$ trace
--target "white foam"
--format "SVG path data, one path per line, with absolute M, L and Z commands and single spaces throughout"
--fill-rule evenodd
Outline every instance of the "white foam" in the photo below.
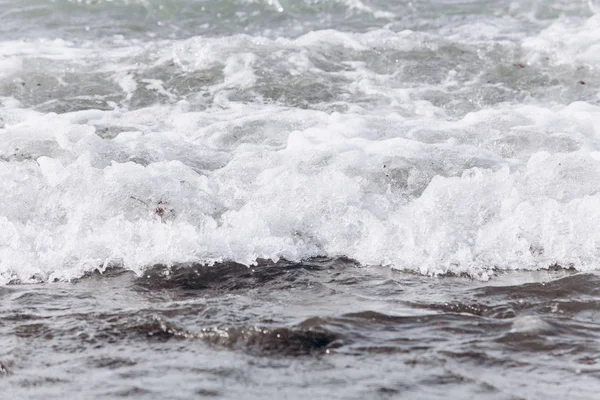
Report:
M 65 68 L 77 68 L 82 77 L 105 73 L 122 100 L 105 110 L 89 109 L 58 114 L 33 110 L 32 106 L 8 97 L 2 99 L 0 138 L 0 283 L 16 279 L 70 279 L 90 270 L 116 264 L 140 273 L 153 263 L 236 261 L 249 264 L 260 258 L 297 260 L 318 255 L 351 257 L 366 265 L 376 264 L 428 274 L 463 273 L 486 280 L 497 269 L 539 269 L 558 264 L 583 270 L 598 269 L 600 205 L 600 108 L 589 101 L 541 103 L 498 102 L 464 115 L 453 115 L 424 96 L 432 89 L 451 102 L 454 91 L 476 90 L 477 76 L 463 89 L 455 69 L 438 83 L 405 82 L 404 66 L 380 68 L 368 58 L 376 54 L 430 53 L 462 38 L 459 28 L 453 37 L 418 32 L 377 29 L 362 34 L 330 30 L 309 33 L 295 39 L 236 36 L 139 43 L 118 38 L 100 43 L 74 43 L 62 41 L 4 42 L 0 49 L 0 78 L 7 82 L 20 76 L 20 66 L 41 74 L 29 60 L 46 59 L 42 73 L 60 75 Z M 594 54 L 597 17 L 591 17 L 582 28 L 562 20 L 520 42 L 511 42 L 512 49 L 521 46 L 533 63 L 547 53 L 558 66 L 573 60 L 597 67 L 599 60 Z M 331 104 L 324 100 L 305 109 L 265 98 L 266 71 L 276 77 L 289 71 L 294 78 L 308 77 L 316 82 L 342 81 Z M 183 99 L 166 78 L 142 76 L 150 67 L 170 73 L 172 64 L 179 74 L 209 73 L 212 79 Z M 135 109 L 131 104 L 142 89 L 160 95 L 160 103 Z M 475 37 L 465 37 L 463 45 L 497 40 L 500 29 Z M 336 50 L 347 52 L 332 68 L 325 55 Z M 339 106 L 344 112 L 332 112 L 329 106 Z
M 58 115 L 26 113 L 24 119 L 1 131 L 3 158 L 12 157 L 5 151 L 17 147 L 24 161 L 2 162 L 1 202 L 4 245 L 0 252 L 3 279 L 39 274 L 45 278 L 70 278 L 89 268 L 117 261 L 134 270 L 156 262 L 235 260 L 250 263 L 258 257 L 298 259 L 318 255 L 347 255 L 367 264 L 383 264 L 430 273 L 453 272 L 484 276 L 493 268 L 538 268 L 553 263 L 571 264 L 581 269 L 596 267 L 598 237 L 596 211 L 600 205 L 600 163 L 586 147 L 596 146 L 598 131 L 587 131 L 587 140 L 577 152 L 553 154 L 532 149 L 516 167 L 494 154 L 492 142 L 469 145 L 427 144 L 399 137 L 385 140 L 360 137 L 371 129 L 369 117 L 338 115 L 322 118 L 318 112 L 300 112 L 297 118 L 314 113 L 320 122 L 312 127 L 290 131 L 285 146 L 273 147 L 256 142 L 234 146 L 213 140 L 236 123 L 235 114 L 229 116 L 229 122 L 217 131 L 210 125 L 200 129 L 191 122 L 206 118 L 227 118 L 217 112 L 197 113 L 162 108 L 162 130 L 148 133 L 124 133 L 109 141 L 100 139 L 89 124 L 94 118 L 143 121 L 151 115 L 156 119 L 157 109 L 145 109 L 129 112 L 90 112 L 86 122 L 81 113 Z M 600 121 L 600 109 L 587 104 L 575 104 L 554 112 L 555 120 L 581 132 Z M 449 136 L 461 130 L 480 129 L 482 122 L 508 112 L 520 125 L 532 107 L 468 115 L 464 120 L 443 127 Z M 129 162 L 108 162 L 120 153 L 150 156 L 147 167 Z M 291 112 L 273 106 L 267 114 L 255 119 L 266 123 Z M 248 123 L 249 108 L 240 107 L 238 127 Z M 163 219 L 155 212 L 161 202 L 174 212 Z M 177 161 L 159 161 L 170 158 L 202 162 L 200 169 Z M 532 130 L 544 132 L 546 122 L 530 121 Z M 212 144 L 213 149 L 191 146 L 193 140 Z M 444 164 L 467 168 L 457 175 Z M 484 167 L 469 169 L 468 165 L 481 163 Z
M 561 20 L 556 22 L 536 36 L 526 39 L 523 44 L 524 49 L 528 52 L 528 62 L 540 62 L 544 57 L 548 57 L 552 63 L 574 67 L 585 65 L 596 67 L 600 64 L 600 13 L 590 18 L 582 24 L 581 19 L 567 20 Z

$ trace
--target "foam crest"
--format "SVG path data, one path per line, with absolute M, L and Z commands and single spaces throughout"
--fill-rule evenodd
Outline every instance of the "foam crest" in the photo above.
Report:
M 440 140 L 430 143 L 415 140 L 413 135 L 386 139 L 376 135 L 374 117 L 343 114 L 326 115 L 316 111 L 295 111 L 275 106 L 253 117 L 251 105 L 229 113 L 184 111 L 178 106 L 111 112 L 90 111 L 56 115 L 13 109 L 13 121 L 1 131 L 2 149 L 18 148 L 18 154 L 4 153 L 1 171 L 2 245 L 0 255 L 2 280 L 38 278 L 45 279 L 70 279 L 88 270 L 118 264 L 141 273 L 146 265 L 189 261 L 210 262 L 228 259 L 251 264 L 256 258 L 297 259 L 320 255 L 353 257 L 364 264 L 383 264 L 428 274 L 453 272 L 486 278 L 495 269 L 545 267 L 557 263 L 583 269 L 596 268 L 598 236 L 594 211 L 600 206 L 600 162 L 596 153 L 600 110 L 590 104 L 578 103 L 556 110 L 530 107 L 480 111 L 455 122 L 431 121 L 429 129 L 438 130 Z M 550 127 L 567 127 L 581 135 L 580 147 L 568 153 L 539 150 L 538 146 L 522 146 L 514 158 L 504 158 L 495 141 L 514 130 L 527 129 L 541 134 Z M 276 121 L 287 141 L 271 146 L 266 135 L 238 142 L 223 141 L 223 133 L 259 123 L 265 126 Z M 99 138 L 94 124 L 101 120 L 115 124 L 148 120 L 154 125 L 145 131 L 122 132 L 110 140 Z M 401 122 L 392 118 L 399 132 L 408 132 L 412 121 Z M 291 129 L 298 121 L 313 117 L 314 121 L 300 129 Z M 494 138 L 493 120 L 505 121 Z M 460 144 L 461 134 L 467 135 L 483 135 Z M 199 129 L 197 122 L 212 121 Z
M 545 56 L 553 63 L 561 65 L 576 67 L 583 65 L 598 66 L 600 63 L 600 14 L 596 14 L 583 23 L 578 19 L 571 20 L 563 19 L 554 23 L 537 36 L 526 39 L 523 44 L 524 48 L 529 54 L 529 62 L 541 62 Z
M 260 258 L 297 260 L 317 256 L 348 256 L 365 265 L 381 265 L 428 274 L 462 274 L 485 279 L 501 269 L 541 269 L 557 264 L 582 270 L 597 269 L 599 235 L 595 216 L 600 205 L 600 113 L 594 88 L 585 82 L 596 78 L 598 16 L 560 16 L 545 22 L 527 16 L 532 31 L 521 31 L 519 17 L 482 18 L 476 33 L 455 20 L 445 28 L 414 30 L 380 27 L 362 30 L 323 29 L 287 36 L 240 34 L 140 40 L 117 36 L 69 41 L 41 39 L 6 41 L 0 47 L 0 89 L 5 93 L 0 108 L 0 282 L 75 278 L 86 272 L 116 264 L 140 274 L 154 263 L 238 261 L 249 265 Z M 344 1 L 341 9 L 374 14 L 381 11 L 369 2 Z M 282 1 L 247 5 L 288 10 L 305 6 Z

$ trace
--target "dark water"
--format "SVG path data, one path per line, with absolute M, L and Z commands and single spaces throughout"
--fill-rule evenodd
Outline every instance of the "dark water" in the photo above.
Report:
M 76 282 L 5 286 L 0 291 L 0 358 L 2 365 L 0 385 L 11 399 L 108 398 L 130 397 L 147 399 L 230 398 L 377 398 L 594 399 L 600 387 L 598 306 L 600 299 L 600 275 L 562 270 L 502 274 L 489 283 L 459 277 L 425 277 L 377 267 L 361 267 L 349 260 L 316 259 L 301 263 L 262 263 L 252 268 L 232 263 L 211 267 L 188 265 L 169 270 L 157 265 L 141 278 L 121 269 L 86 276 Z

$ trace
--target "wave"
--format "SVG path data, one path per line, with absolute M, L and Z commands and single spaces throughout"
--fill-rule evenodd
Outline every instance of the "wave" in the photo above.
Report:
M 152 264 L 236 262 L 252 265 L 257 259 L 298 260 L 319 256 L 348 257 L 366 265 L 384 265 L 425 274 L 464 274 L 485 280 L 499 270 L 547 268 L 555 264 L 585 270 L 598 269 L 600 186 L 600 108 L 591 82 L 596 82 L 598 16 L 591 16 L 582 27 L 563 17 L 537 33 L 524 35 L 491 28 L 485 35 L 467 35 L 459 28 L 452 35 L 380 29 L 360 34 L 324 29 L 289 39 L 241 35 L 141 42 L 117 38 L 101 41 L 5 41 L 0 48 L 0 87 L 5 94 L 0 111 L 0 281 L 67 280 L 116 264 L 140 274 Z

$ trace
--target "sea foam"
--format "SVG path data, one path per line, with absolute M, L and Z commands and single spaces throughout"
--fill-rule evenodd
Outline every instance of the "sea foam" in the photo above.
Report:
M 228 260 L 251 264 L 260 258 L 299 260 L 316 256 L 353 258 L 364 265 L 380 265 L 427 274 L 462 274 L 485 279 L 498 270 L 546 268 L 555 265 L 585 270 L 598 269 L 600 208 L 600 110 L 597 93 L 575 78 L 582 67 L 588 79 L 597 79 L 598 16 L 592 16 L 580 27 L 563 17 L 533 35 L 507 37 L 501 29 L 492 29 L 485 35 L 442 35 L 404 30 L 377 29 L 362 34 L 323 29 L 293 39 L 240 35 L 140 42 L 117 37 L 97 43 L 38 40 L 4 43 L 0 51 L 0 85 L 6 92 L 0 111 L 0 282 L 69 279 L 116 264 L 141 274 L 151 264 L 188 262 L 211 263 Z M 472 62 L 487 70 L 469 69 Z

